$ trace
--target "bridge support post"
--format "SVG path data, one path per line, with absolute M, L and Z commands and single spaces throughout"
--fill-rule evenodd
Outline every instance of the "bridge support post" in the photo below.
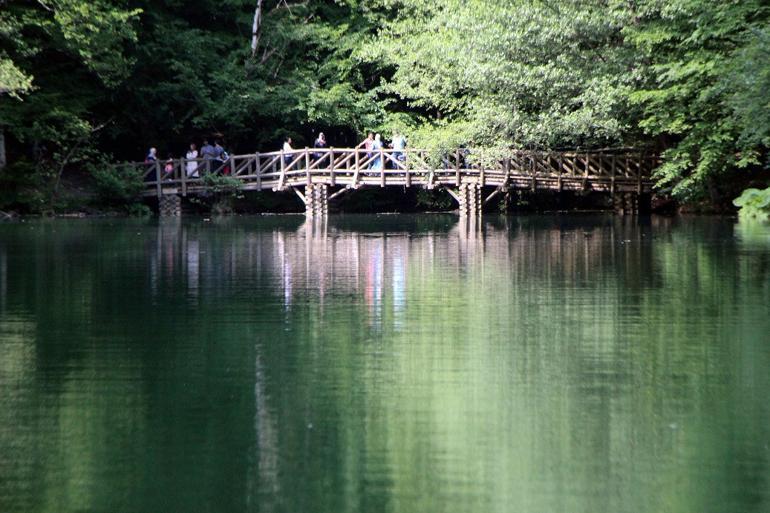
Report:
M 322 217 L 328 215 L 328 185 L 324 184 L 312 184 L 312 183 L 305 186 L 305 193 L 304 195 L 306 207 L 306 217 Z
M 176 194 L 166 194 L 159 197 L 159 217 L 177 217 L 181 216 L 181 197 Z
M 616 213 L 622 215 L 636 215 L 649 213 L 651 209 L 651 199 L 650 194 L 631 192 L 624 192 L 613 195 L 613 208 Z
M 465 183 L 460 185 L 458 192 L 459 213 L 461 218 L 465 218 L 473 216 L 480 216 L 482 212 L 483 201 L 482 198 L 482 189 L 480 185 L 476 183 Z

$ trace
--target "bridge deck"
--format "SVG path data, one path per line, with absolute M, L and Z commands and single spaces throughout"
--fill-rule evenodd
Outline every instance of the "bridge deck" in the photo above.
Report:
M 118 166 L 142 173 L 145 185 L 144 194 L 150 196 L 169 194 L 196 194 L 211 190 L 216 184 L 210 177 L 228 176 L 238 181 L 243 190 L 265 190 L 276 191 L 316 184 L 357 188 L 364 186 L 441 187 L 450 188 L 468 184 L 493 187 L 538 190 L 591 190 L 613 192 L 649 192 L 652 186 L 651 172 L 658 164 L 657 157 L 636 152 L 611 153 L 595 152 L 590 153 L 514 151 L 501 158 L 484 158 L 481 153 L 460 150 L 432 159 L 428 151 L 412 149 L 398 151 L 387 149 L 368 152 L 364 149 L 305 149 L 232 156 L 225 162 L 200 159 L 174 159 L 171 172 L 166 172 L 166 162 L 146 163 L 126 163 Z

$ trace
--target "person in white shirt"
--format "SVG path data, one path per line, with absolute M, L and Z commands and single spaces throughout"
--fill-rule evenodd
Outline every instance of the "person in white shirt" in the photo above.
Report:
M 186 154 L 186 173 L 188 177 L 199 177 L 199 173 L 198 170 L 199 164 L 193 160 L 198 159 L 198 153 L 196 145 L 192 143 L 189 150 Z
M 293 149 L 291 145 L 292 141 L 291 137 L 286 137 L 286 138 L 283 144 L 283 151 L 288 154 L 284 154 L 284 161 L 287 166 L 291 163 L 293 156 L 291 153 Z

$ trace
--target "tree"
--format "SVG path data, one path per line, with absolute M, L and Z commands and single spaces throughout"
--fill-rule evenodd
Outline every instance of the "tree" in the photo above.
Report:
M 463 144 L 548 148 L 620 144 L 628 134 L 627 104 L 622 93 L 627 82 L 630 57 L 621 44 L 622 16 L 606 9 L 606 2 L 597 1 L 556 3 L 541 1 L 444 0 L 437 2 L 418 0 L 383 1 L 383 7 L 392 9 L 394 16 L 386 26 L 373 59 L 385 61 L 394 71 L 379 90 L 382 95 L 393 97 L 391 112 L 414 111 L 410 119 L 420 140 L 448 139 L 448 145 Z
M 640 22 L 626 26 L 623 33 L 644 65 L 644 81 L 630 93 L 630 101 L 643 109 L 640 125 L 649 135 L 662 138 L 668 146 L 663 154 L 664 163 L 657 172 L 659 186 L 679 197 L 693 198 L 710 189 L 713 199 L 717 199 L 719 186 L 729 185 L 735 171 L 760 165 L 760 155 L 766 152 L 770 127 L 766 88 L 770 80 L 770 57 L 767 40 L 770 8 L 760 0 L 733 2 L 704 2 L 697 0 L 647 0 L 640 3 L 637 13 Z
M 90 160 L 96 151 L 93 134 L 105 125 L 97 106 L 106 93 L 115 88 L 129 73 L 132 61 L 123 54 L 125 45 L 135 40 L 133 24 L 140 11 L 121 8 L 122 2 L 110 0 L 54 0 L 34 3 L 12 0 L 5 3 L 0 19 L 0 57 L 4 71 L 2 91 L 16 98 L 0 104 L 0 125 L 17 145 L 15 164 L 3 170 L 0 180 L 12 204 L 14 198 L 28 194 L 36 210 L 53 206 L 61 176 L 68 166 Z

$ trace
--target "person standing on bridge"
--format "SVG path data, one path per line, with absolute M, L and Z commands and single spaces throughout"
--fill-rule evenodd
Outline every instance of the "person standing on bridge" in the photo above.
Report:
M 208 140 L 204 140 L 203 145 L 201 149 L 201 155 L 204 160 L 204 164 L 206 171 L 211 171 L 213 166 L 213 161 L 216 157 L 216 152 L 213 146 L 209 144 Z
M 401 162 L 405 161 L 405 157 L 404 150 L 406 146 L 406 140 L 399 132 L 395 132 L 392 139 L 391 146 L 394 151 L 393 156 L 397 162 Z M 398 167 L 394 161 L 394 168 Z
M 374 155 L 374 159 L 372 160 L 371 169 L 378 171 L 381 171 L 383 167 L 383 163 L 382 158 L 379 152 L 383 147 L 380 134 L 379 133 L 375 135 L 374 140 L 372 146 L 372 154 Z
M 198 158 L 198 153 L 196 145 L 192 142 L 188 151 L 186 154 L 186 171 L 187 177 L 192 177 L 196 178 L 199 177 L 198 168 L 198 163 L 194 160 Z
M 228 156 L 223 147 L 218 140 L 215 140 L 214 149 L 214 158 L 215 168 L 219 174 L 226 174 L 225 164 L 227 160 Z
M 153 164 L 158 161 L 157 160 L 157 150 L 155 147 L 151 147 L 145 159 L 145 163 L 149 164 Z
M 327 143 L 323 132 L 320 132 L 317 139 L 315 140 L 313 145 L 314 149 L 319 149 L 317 148 L 323 149 L 327 147 Z M 323 152 L 313 152 L 312 156 L 313 156 L 314 161 L 317 161 L 323 157 Z
M 367 136 L 356 148 L 357 150 L 362 147 L 366 150 L 365 159 L 367 162 L 372 156 L 372 149 L 374 142 L 374 133 L 369 132 Z M 371 163 L 366 166 L 367 168 L 371 166 Z
M 292 159 L 292 154 L 293 150 L 292 145 L 292 138 L 287 136 L 283 144 L 284 160 L 285 165 L 287 166 L 291 163 Z

